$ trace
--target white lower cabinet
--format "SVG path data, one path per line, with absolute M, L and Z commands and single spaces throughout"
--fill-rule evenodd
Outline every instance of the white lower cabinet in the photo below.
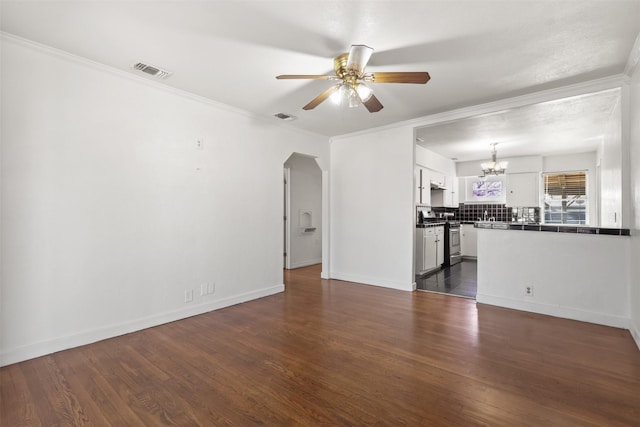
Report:
M 477 258 L 477 230 L 473 224 L 461 224 L 461 252 L 463 257 L 470 257 Z
M 434 226 L 436 227 L 416 228 L 416 255 L 415 259 L 416 269 L 416 274 L 422 274 L 434 269 L 438 268 L 444 263 L 444 226 Z

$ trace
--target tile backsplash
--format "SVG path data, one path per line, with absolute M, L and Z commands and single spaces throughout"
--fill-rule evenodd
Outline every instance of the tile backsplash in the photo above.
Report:
M 540 208 L 536 207 L 509 207 L 503 204 L 460 204 L 458 208 L 447 208 L 435 207 L 431 209 L 436 216 L 444 212 L 454 213 L 453 220 L 464 221 L 476 221 L 485 219 L 485 211 L 487 220 L 492 219 L 496 221 L 511 222 L 511 221 L 533 223 L 540 223 Z

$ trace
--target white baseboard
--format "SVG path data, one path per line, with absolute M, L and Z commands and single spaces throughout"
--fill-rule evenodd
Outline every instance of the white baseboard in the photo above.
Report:
M 70 335 L 27 345 L 5 351 L 0 354 L 0 367 L 68 349 L 92 343 L 182 319 L 205 313 L 252 300 L 276 294 L 284 291 L 284 284 L 274 286 L 221 299 L 210 301 L 204 303 L 145 317 L 92 330 L 84 331 Z
M 479 303 L 503 307 L 553 316 L 556 317 L 569 319 L 625 329 L 629 329 L 630 323 L 629 318 L 602 313 L 586 311 L 569 307 L 565 307 L 534 302 L 527 302 L 488 295 L 478 294 L 475 299 Z
M 317 259 L 295 262 L 291 262 L 290 267 L 290 269 L 305 267 L 322 263 L 322 259 L 321 258 L 317 258 Z
M 640 350 L 640 328 L 632 319 L 629 323 L 629 329 L 632 336 L 639 350 Z
M 376 286 L 406 291 L 411 291 L 415 290 L 415 284 L 411 282 L 405 283 L 401 283 L 370 277 L 345 273 L 335 272 L 331 271 L 331 278 L 334 279 Z

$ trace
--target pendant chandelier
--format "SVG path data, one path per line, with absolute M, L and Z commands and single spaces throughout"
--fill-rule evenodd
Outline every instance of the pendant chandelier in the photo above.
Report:
M 493 148 L 492 155 L 492 162 L 487 162 L 481 163 L 481 167 L 483 172 L 483 177 L 489 175 L 500 175 L 505 174 L 508 162 L 504 161 L 497 162 L 497 155 L 496 148 L 497 142 L 492 144 Z

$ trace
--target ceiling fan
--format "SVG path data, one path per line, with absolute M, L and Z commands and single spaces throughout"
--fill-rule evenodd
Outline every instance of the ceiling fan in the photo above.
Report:
M 335 75 L 279 75 L 275 79 L 304 79 L 327 80 L 341 80 L 341 82 L 330 87 L 304 106 L 303 110 L 311 110 L 330 97 L 338 103 L 345 102 L 350 107 L 357 107 L 361 102 L 371 114 L 380 110 L 384 107 L 365 83 L 397 83 L 426 84 L 430 78 L 428 72 L 385 72 L 365 73 L 365 68 L 374 50 L 366 45 L 352 45 L 350 52 L 339 55 L 334 60 Z

